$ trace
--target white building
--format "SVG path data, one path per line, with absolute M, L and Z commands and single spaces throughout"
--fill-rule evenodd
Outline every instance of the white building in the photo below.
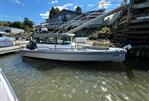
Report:
M 14 34 L 23 33 L 25 31 L 22 29 L 17 28 L 9 27 L 0 26 L 0 30 L 1 32 L 5 32 L 10 34 Z

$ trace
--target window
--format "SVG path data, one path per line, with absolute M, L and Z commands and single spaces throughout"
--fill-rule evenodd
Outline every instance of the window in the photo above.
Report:
M 59 16 L 59 20 L 63 19 L 62 18 L 62 16 Z
M 67 17 L 66 14 L 63 14 L 62 17 L 62 21 L 65 22 L 67 21 Z

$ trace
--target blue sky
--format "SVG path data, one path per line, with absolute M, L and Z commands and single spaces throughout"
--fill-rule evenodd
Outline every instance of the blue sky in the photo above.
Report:
M 83 11 L 96 10 L 101 8 L 100 3 L 102 0 L 0 0 L 1 2 L 0 6 L 1 10 L 0 11 L 0 20 L 3 21 L 23 21 L 23 18 L 26 17 L 27 17 L 36 23 L 40 23 L 45 21 L 45 19 L 48 15 L 49 8 L 50 9 L 53 5 L 53 7 L 57 7 L 61 9 L 65 8 L 66 9 L 75 10 L 73 9 L 77 6 L 81 6 L 83 10 Z M 112 9 L 118 7 L 123 0 L 103 0 L 104 1 L 105 1 L 107 6 L 105 7 L 107 11 Z

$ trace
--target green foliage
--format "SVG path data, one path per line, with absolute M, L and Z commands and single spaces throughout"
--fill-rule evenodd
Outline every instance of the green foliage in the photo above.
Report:
M 81 7 L 77 6 L 76 10 L 74 11 L 81 13 L 82 11 Z
M 54 15 L 60 12 L 61 11 L 57 8 L 52 7 L 49 13 L 49 18 L 53 17 Z
M 30 28 L 28 25 L 24 25 L 23 28 L 25 31 L 25 32 L 29 32 Z
M 106 34 L 110 34 L 111 32 L 110 28 L 109 28 L 107 26 L 103 27 L 101 30 L 97 30 L 96 32 L 97 34 L 101 34 L 105 33 Z
M 12 22 L 2 21 L 0 22 L 0 26 L 10 27 L 19 28 L 23 29 L 28 32 L 29 31 L 32 29 L 33 29 L 33 25 L 34 23 L 30 20 L 28 18 L 24 18 L 24 21 L 22 22 L 18 21 Z
M 23 26 L 23 23 L 18 21 L 16 21 L 12 23 L 11 22 L 10 27 L 21 28 L 22 30 Z
M 29 28 L 33 28 L 33 22 L 27 18 L 24 18 L 23 26 L 28 26 Z
M 56 14 L 60 12 L 59 8 L 55 8 L 55 12 Z
M 4 26 L 9 27 L 11 24 L 11 22 L 7 21 L 0 21 L 0 26 Z

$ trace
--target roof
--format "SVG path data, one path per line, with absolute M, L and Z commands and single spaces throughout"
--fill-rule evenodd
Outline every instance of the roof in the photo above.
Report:
M 100 9 L 100 10 L 88 11 L 87 14 L 97 12 L 97 13 L 101 12 L 101 13 L 105 12 L 105 9 Z
M 39 34 L 39 33 L 33 36 L 36 37 L 61 37 L 59 36 L 64 37 L 74 37 L 75 35 L 76 34 L 68 33 L 43 33 Z
M 82 14 L 82 13 L 75 11 L 64 9 L 61 11 L 59 12 L 67 12 L 77 14 Z

